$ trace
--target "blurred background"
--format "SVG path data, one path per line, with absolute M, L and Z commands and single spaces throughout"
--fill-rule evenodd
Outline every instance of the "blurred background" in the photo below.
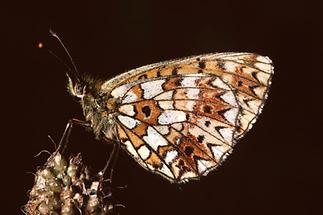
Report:
M 69 63 L 61 47 L 48 33 L 50 28 L 58 33 L 69 50 L 80 71 L 93 77 L 107 79 L 133 68 L 148 64 L 192 55 L 215 52 L 253 52 L 268 56 L 274 61 L 275 71 L 272 87 L 262 115 L 252 129 L 237 145 L 233 153 L 222 166 L 199 181 L 177 186 L 144 170 L 122 150 L 115 171 L 115 185 L 128 185 L 126 189 L 115 193 L 116 197 L 127 208 L 120 210 L 120 214 L 225 214 L 323 214 L 321 203 L 323 191 L 322 179 L 323 171 L 322 140 L 318 139 L 318 129 L 323 128 L 320 120 L 321 110 L 317 106 L 323 96 L 315 96 L 314 92 L 322 92 L 322 86 L 313 83 L 323 77 L 320 65 L 323 50 L 317 48 L 317 41 L 322 25 L 313 9 L 318 7 L 308 1 L 258 1 L 254 0 L 236 1 L 173 1 L 124 0 L 120 1 L 74 1 L 59 2 L 55 1 L 26 2 L 2 6 L 5 23 L 2 28 L 3 46 L 9 50 L 3 52 L 2 62 L 9 65 L 2 72 L 3 117 L 2 162 L 3 195 L 8 196 L 1 202 L 7 214 L 22 214 L 19 209 L 28 201 L 27 192 L 32 186 L 34 178 L 29 172 L 33 172 L 46 161 L 47 155 L 32 157 L 42 150 L 54 151 L 53 144 L 47 139 L 49 134 L 58 142 L 69 119 L 74 118 L 83 119 L 81 107 L 66 91 L 66 67 L 47 52 L 47 48 L 56 53 L 64 62 Z M 84 161 L 97 171 L 102 168 L 111 150 L 111 145 L 95 140 L 93 134 L 75 126 L 71 135 L 69 149 L 74 152 L 82 152 Z M 38 48 L 38 42 L 43 42 L 43 49 Z

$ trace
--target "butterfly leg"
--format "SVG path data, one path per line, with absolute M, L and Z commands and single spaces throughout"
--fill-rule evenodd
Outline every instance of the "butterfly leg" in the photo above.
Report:
M 90 127 L 90 124 L 88 122 L 79 120 L 77 119 L 70 119 L 67 124 L 63 134 L 61 138 L 58 146 L 56 150 L 56 152 L 58 152 L 63 153 L 67 145 L 72 128 L 75 125 L 79 125 L 83 127 Z
M 104 167 L 99 173 L 102 177 L 106 174 L 107 174 L 107 179 L 111 184 L 112 182 L 112 180 L 114 168 L 116 164 L 118 157 L 120 148 L 120 144 L 118 142 L 114 142 L 113 144 L 113 148 L 111 153 L 110 154 L 109 158 L 106 163 Z

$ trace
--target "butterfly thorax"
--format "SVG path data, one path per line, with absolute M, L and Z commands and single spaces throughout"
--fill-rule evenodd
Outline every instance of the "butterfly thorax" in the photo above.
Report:
M 115 111 L 116 103 L 108 99 L 107 100 L 107 95 L 94 96 L 89 93 L 82 98 L 81 104 L 83 109 L 83 113 L 85 117 L 85 120 L 91 124 L 91 127 L 97 139 L 109 139 L 116 140 L 115 125 Z
M 73 81 L 69 79 L 68 89 L 71 94 L 75 97 L 79 98 L 83 110 L 83 114 L 86 122 L 88 122 L 97 139 L 107 139 L 114 140 L 116 139 L 115 120 L 115 114 L 117 106 L 117 102 L 114 98 L 109 98 L 109 92 L 103 92 L 99 89 L 101 89 L 102 81 L 96 80 L 89 78 L 83 78 L 82 81 L 84 82 Z

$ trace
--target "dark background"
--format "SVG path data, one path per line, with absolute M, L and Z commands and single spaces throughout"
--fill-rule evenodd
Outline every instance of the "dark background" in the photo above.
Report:
M 2 61 L 9 64 L 2 74 L 2 98 L 5 109 L 2 113 L 3 125 L 1 178 L 6 180 L 1 186 L 2 195 L 6 197 L 1 203 L 7 214 L 22 214 L 18 209 L 28 201 L 27 192 L 33 185 L 33 175 L 26 172 L 34 172 L 46 159 L 46 154 L 33 158 L 42 149 L 53 151 L 53 146 L 47 138 L 48 133 L 58 141 L 69 118 L 83 119 L 81 108 L 66 92 L 65 67 L 45 50 L 50 48 L 65 62 L 69 63 L 60 46 L 48 33 L 49 28 L 54 29 L 61 37 L 70 51 L 80 71 L 98 77 L 107 78 L 136 67 L 169 59 L 204 53 L 233 51 L 254 52 L 269 56 L 274 61 L 275 71 L 271 91 L 263 112 L 252 130 L 237 145 L 233 154 L 221 167 L 199 181 L 180 186 L 173 185 L 161 178 L 146 171 L 134 162 L 125 152 L 121 152 L 115 175 L 116 185 L 129 185 L 126 189 L 115 194 L 121 203 L 127 206 L 120 214 L 294 214 L 322 214 L 323 170 L 322 140 L 318 139 L 318 132 L 322 125 L 320 118 L 322 111 L 318 106 L 322 97 L 314 92 L 322 92 L 322 86 L 314 84 L 316 80 L 322 80 L 322 50 L 317 47 L 321 25 L 315 10 L 318 5 L 308 1 L 257 1 L 253 0 L 237 1 L 142 1 L 131 0 L 100 3 L 94 1 L 85 3 L 68 1 L 61 3 L 56 1 L 28 2 L 4 7 L 3 47 L 8 48 L 8 52 L 3 51 Z M 70 147 L 74 152 L 82 151 L 85 162 L 100 170 L 112 148 L 94 139 L 93 135 L 82 128 L 77 127 L 72 131 Z M 45 48 L 41 50 L 37 48 L 38 41 L 44 43 Z

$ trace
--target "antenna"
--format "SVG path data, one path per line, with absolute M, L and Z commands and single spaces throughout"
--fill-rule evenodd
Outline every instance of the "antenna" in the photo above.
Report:
M 57 60 L 62 64 L 68 69 L 68 71 L 74 72 L 69 65 L 68 65 L 59 57 L 51 50 L 49 49 L 47 49 L 48 53 L 52 55 L 52 56 L 56 58 L 56 60 Z M 44 46 L 45 45 L 41 42 L 40 41 L 37 45 L 39 49 L 42 49 Z
M 69 71 L 73 72 L 73 70 L 69 67 L 71 66 L 69 66 L 64 62 L 63 61 L 63 60 L 56 55 L 53 51 L 48 49 L 47 51 L 50 52 L 48 53 L 55 57 L 58 61 L 64 65 L 68 70 Z
M 65 52 L 70 60 L 74 69 L 74 72 L 77 79 L 80 79 L 80 75 L 76 66 L 71 56 L 66 47 L 58 35 L 51 29 L 50 28 L 49 32 L 51 35 L 52 36 L 57 39 L 63 48 Z

